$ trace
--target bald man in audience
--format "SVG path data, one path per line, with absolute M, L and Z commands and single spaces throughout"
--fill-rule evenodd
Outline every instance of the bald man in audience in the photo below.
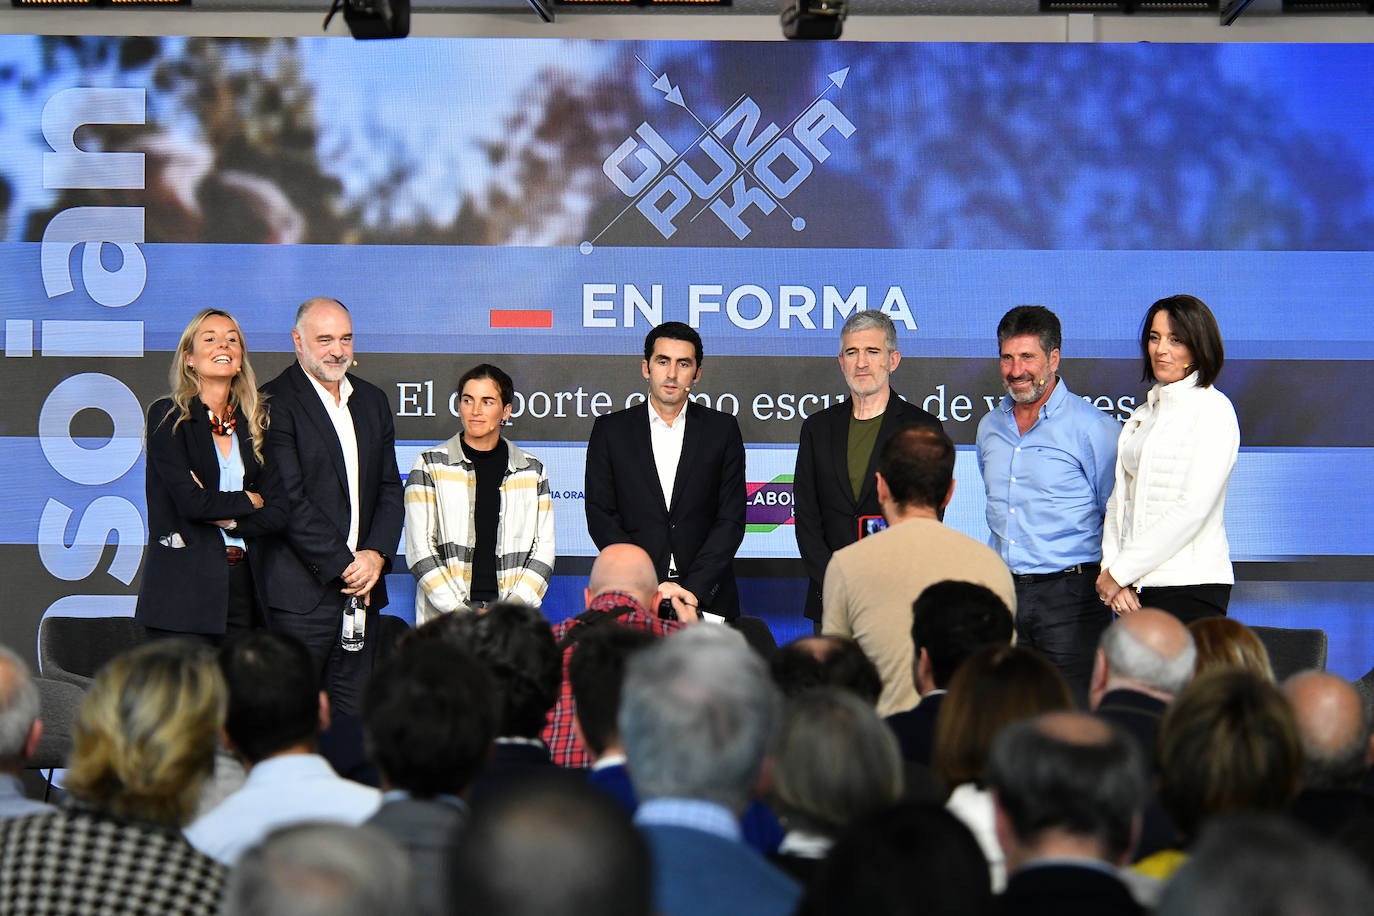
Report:
M 0 819 L 52 810 L 51 806 L 26 797 L 18 775 L 36 751 L 44 725 L 39 717 L 41 700 L 38 688 L 31 678 L 27 664 L 9 649 L 0 646 Z
M 1196 659 L 1196 648 L 1190 632 L 1176 617 L 1163 611 L 1147 608 L 1119 618 L 1103 634 L 1099 641 L 1089 688 L 1090 707 L 1099 715 L 1121 726 L 1139 742 L 1147 760 L 1153 760 L 1156 727 L 1167 705 L 1190 681 Z
M 1334 674 L 1316 671 L 1305 671 L 1294 675 L 1284 682 L 1282 689 L 1296 715 L 1303 751 L 1302 791 L 1290 810 L 1293 816 L 1323 835 L 1334 833 L 1352 817 L 1374 813 L 1374 799 L 1359 789 L 1374 758 L 1374 742 L 1369 715 L 1360 696 L 1348 681 Z
M 689 607 L 678 607 L 679 621 L 659 619 L 656 612 L 660 599 L 658 575 L 649 554 L 633 543 L 608 544 L 594 562 L 584 596 L 586 611 L 554 627 L 554 636 L 563 654 L 563 680 L 559 698 L 542 735 L 554 762 L 561 766 L 581 769 L 591 766 L 592 756 L 577 737 L 574 725 L 574 704 L 567 666 L 582 628 L 613 622 L 619 625 L 647 631 L 656 636 L 666 635 L 697 619 L 696 611 Z

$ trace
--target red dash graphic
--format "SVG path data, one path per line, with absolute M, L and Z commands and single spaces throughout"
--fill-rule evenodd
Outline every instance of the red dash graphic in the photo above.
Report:
M 491 309 L 489 323 L 490 328 L 552 328 L 552 310 L 545 310 Z

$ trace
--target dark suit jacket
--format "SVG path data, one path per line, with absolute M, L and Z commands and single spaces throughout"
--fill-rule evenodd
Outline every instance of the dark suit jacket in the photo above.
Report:
M 999 912 L 1007 916 L 1135 916 L 1145 913 L 1124 883 L 1116 877 L 1093 868 L 1066 864 L 1027 867 L 1010 876 L 1006 889 L 998 898 Z
M 1094 714 L 1115 724 L 1130 735 L 1140 748 L 1144 759 L 1152 774 L 1150 794 L 1142 815 L 1141 829 L 1134 853 L 1136 861 L 1165 849 L 1177 848 L 1179 842 L 1176 831 L 1158 796 L 1156 784 L 1158 771 L 1155 753 L 1155 738 L 1157 727 L 1167 707 L 1166 702 L 1134 690 L 1120 688 L 1106 692 Z
M 416 892 L 418 916 L 446 916 L 454 910 L 450 903 L 449 874 L 453 851 L 468 815 L 467 809 L 446 801 L 411 797 L 386 801 L 366 823 L 379 828 L 388 834 L 406 851 L 412 865 L 412 881 Z
M 896 736 L 904 759 L 928 767 L 932 764 L 934 738 L 940 706 L 946 693 L 942 692 L 928 694 L 912 709 L 889 716 L 885 720 Z
M 706 832 L 678 826 L 641 825 L 640 829 L 648 842 L 653 863 L 655 912 L 668 916 L 791 916 L 800 900 L 802 890 L 799 884 L 748 846 Z
M 288 511 L 286 530 L 264 542 L 268 603 L 271 609 L 299 614 L 310 613 L 329 591 L 339 591 L 337 579 L 353 559 L 346 542 L 350 517 L 350 499 L 343 455 L 337 433 L 314 387 L 297 361 L 261 389 L 269 396 L 270 423 L 267 446 L 269 478 Z M 358 447 L 359 503 L 358 550 L 373 549 L 385 556 L 384 575 L 398 545 L 403 518 L 403 493 L 394 452 L 394 426 L 389 402 L 381 389 L 350 375 L 353 391 L 348 403 Z M 387 603 L 384 577 L 372 589 L 370 611 L 380 611 Z
M 745 454 L 740 430 L 734 417 L 689 401 L 686 410 L 687 422 L 671 506 L 665 506 L 651 446 L 647 402 L 596 419 L 586 453 L 585 505 L 589 534 L 599 550 L 613 543 L 632 543 L 644 548 L 653 560 L 661 582 L 667 578 L 670 554 L 676 558 L 681 585 L 693 593 L 705 609 L 732 619 L 739 614 L 738 594 L 732 563 L 745 533 Z
M 1135 739 L 1151 769 L 1155 770 L 1155 736 L 1158 725 L 1167 707 L 1166 702 L 1140 692 L 1127 689 L 1117 689 L 1105 693 L 1095 713 L 1118 725 Z
M 205 405 L 197 398 L 190 403 L 190 417 L 175 428 L 174 402 L 164 397 L 150 406 L 147 418 L 147 453 L 145 485 L 149 535 L 148 552 L 134 617 L 143 625 L 180 632 L 214 635 L 225 633 L 228 595 L 228 577 L 224 539 L 214 520 L 238 519 L 237 535 L 246 539 L 259 605 L 265 610 L 264 570 L 259 563 L 261 536 L 282 529 L 287 519 L 281 502 L 268 500 L 262 509 L 255 509 L 245 491 L 219 491 L 219 463 Z M 244 489 L 261 494 L 262 469 L 255 456 L 245 423 L 238 430 L 239 454 L 244 464 Z M 184 547 L 170 546 L 176 533 Z
M 802 425 L 793 483 L 795 536 L 810 583 L 805 611 L 805 617 L 820 622 L 822 614 L 822 583 L 832 553 L 859 540 L 859 518 L 882 514 L 877 499 L 875 474 L 878 457 L 884 444 L 897 430 L 910 426 L 942 427 L 937 418 L 890 391 L 889 399 L 869 461 L 859 499 L 855 500 L 849 478 L 847 459 L 849 422 L 853 411 L 848 399 L 808 417 Z

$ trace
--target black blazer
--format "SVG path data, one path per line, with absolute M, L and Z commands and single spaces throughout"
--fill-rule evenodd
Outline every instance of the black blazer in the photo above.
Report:
M 849 420 L 853 411 L 848 399 L 809 416 L 802 425 L 793 482 L 795 535 L 810 583 L 804 615 L 819 622 L 822 615 L 822 589 L 826 568 L 834 552 L 859 540 L 859 518 L 882 514 L 877 498 L 875 473 L 880 451 L 894 432 L 909 426 L 925 426 L 942 429 L 939 419 L 891 392 L 868 465 L 859 498 L 855 500 L 850 483 L 847 462 Z
M 266 451 L 270 470 L 268 483 L 287 511 L 286 528 L 264 542 L 268 607 L 300 615 L 312 611 L 329 591 L 338 592 L 342 585 L 336 580 L 353 559 L 346 542 L 350 518 L 350 504 L 345 465 L 337 434 L 316 390 L 297 361 L 261 388 L 269 396 L 270 424 Z M 374 549 L 387 558 L 383 574 L 390 570 L 391 558 L 398 546 L 403 518 L 403 493 L 394 452 L 394 425 L 388 398 L 378 387 L 349 375 L 353 391 L 348 403 L 358 445 L 359 479 L 359 530 L 357 550 Z M 370 609 L 377 612 L 387 604 L 384 578 L 372 589 Z
M 688 401 L 687 424 L 670 507 L 665 506 L 651 446 L 647 402 L 596 419 L 586 452 L 585 507 L 589 534 L 599 550 L 613 543 L 633 543 L 643 548 L 653 560 L 660 582 L 667 578 L 670 554 L 676 558 L 680 583 L 697 597 L 703 608 L 731 619 L 739 615 L 739 598 L 732 564 L 745 532 L 745 452 L 739 428 L 734 416 Z
M 219 491 L 219 463 L 206 408 L 197 397 L 189 405 L 190 417 L 176 427 L 173 400 L 165 397 L 152 404 L 147 413 L 145 491 L 149 534 L 146 561 L 134 616 L 143 625 L 171 631 L 211 635 L 225 633 L 229 584 L 224 540 L 214 520 L 238 519 L 237 535 L 246 539 L 258 605 L 265 609 L 263 570 L 260 563 L 262 536 L 281 529 L 286 523 L 285 509 L 262 493 L 262 469 L 254 454 L 246 425 L 241 425 L 236 438 L 244 468 L 244 488 L 265 496 L 263 509 L 255 509 L 244 491 Z

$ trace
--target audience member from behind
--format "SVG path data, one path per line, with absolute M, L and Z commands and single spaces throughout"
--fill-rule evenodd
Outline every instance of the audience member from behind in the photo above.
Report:
M 699 626 L 680 631 L 634 657 L 629 663 L 618 721 L 640 807 L 635 819 L 649 842 L 655 877 L 654 908 L 665 916 L 727 916 L 788 916 L 800 897 L 800 886 L 743 843 L 737 816 L 744 811 L 758 782 L 779 719 L 780 699 L 761 659 L 733 629 Z
M 651 913 L 652 865 L 643 839 L 615 803 L 588 786 L 569 780 L 515 786 L 494 796 L 489 805 L 479 808 L 458 842 L 451 872 L 451 898 L 463 902 L 454 912 L 474 916 L 647 916 Z M 714 876 L 707 872 L 698 878 L 709 885 Z
M 402 850 L 387 836 L 374 829 L 333 823 L 307 822 L 276 829 L 242 854 L 227 883 L 221 916 L 413 916 L 412 891 L 414 873 Z
M 930 767 L 938 714 L 950 681 L 958 667 L 979 648 L 988 645 L 1009 645 L 1012 639 L 1013 618 L 1005 602 L 987 587 L 968 582 L 946 580 L 927 587 L 913 603 L 911 637 L 914 656 L 914 676 L 920 700 L 913 708 L 887 717 L 887 722 L 897 736 L 905 760 L 925 767 Z
M 997 835 L 1003 849 L 1010 878 L 1000 904 L 1002 914 L 1075 914 L 1106 916 L 1144 912 L 1115 871 L 1129 858 L 1147 795 L 1148 782 L 1144 757 L 1130 736 L 1101 719 L 1085 713 L 1067 712 L 1048 714 L 1008 725 L 994 740 L 986 768 L 986 782 L 995 797 Z
M 1209 819 L 1222 814 L 1254 810 L 1279 812 L 1286 809 L 1298 792 L 1302 766 L 1302 747 L 1293 710 L 1275 685 L 1249 670 L 1223 670 L 1197 677 L 1170 706 L 1159 726 L 1156 751 L 1160 774 L 1160 797 L 1186 850 Z M 1142 860 L 1134 868 L 1153 877 L 1169 879 L 1187 857 L 1179 850 L 1166 850 Z
M 338 777 L 317 749 L 318 732 L 329 725 L 329 701 L 320 686 L 306 647 L 290 635 L 266 631 L 251 631 L 232 638 L 218 653 L 230 696 L 224 731 L 227 743 L 250 770 L 244 785 L 186 829 L 187 838 L 200 850 L 226 864 L 233 864 L 247 847 L 259 841 L 274 828 L 303 821 L 324 820 L 359 825 L 376 811 L 382 798 L 378 790 Z
M 649 632 L 612 624 L 591 628 L 574 646 L 568 668 L 568 678 L 575 703 L 575 731 L 593 759 L 588 775 L 588 782 L 618 802 L 628 814 L 632 814 L 639 804 L 626 766 L 626 757 L 616 722 L 619 709 L 626 666 L 631 655 L 654 644 L 656 637 Z
M 949 792 L 946 806 L 970 828 L 987 858 L 993 891 L 1000 894 L 1005 885 L 1005 862 L 995 829 L 993 799 L 984 782 L 984 769 L 994 738 L 1008 724 L 1046 712 L 1073 710 L 1074 705 L 1067 683 L 1056 667 L 1034 650 L 1009 646 L 988 646 L 975 652 L 955 673 L 941 711 L 934 750 L 933 774 L 938 784 Z
M 604 548 L 594 562 L 584 594 L 585 608 L 583 613 L 559 623 L 554 629 L 554 640 L 562 650 L 563 682 L 559 697 L 543 733 L 553 761 L 561 766 L 577 769 L 587 768 L 593 759 L 577 737 L 574 728 L 574 706 L 568 670 L 573 651 L 579 640 L 594 627 L 610 622 L 647 632 L 657 637 L 676 631 L 684 624 L 676 620 L 663 620 L 656 615 L 660 597 L 657 574 L 649 554 L 635 544 L 611 544 Z M 695 609 L 683 607 L 681 621 L 696 621 Z
M 1188 629 L 1174 615 L 1155 609 L 1146 608 L 1117 619 L 1102 635 L 1095 657 L 1089 693 L 1090 706 L 1100 716 L 1125 729 L 1139 744 L 1147 762 L 1153 762 L 1156 730 L 1167 705 L 1187 684 L 1193 675 L 1197 651 Z
M 99 673 L 85 697 L 74 728 L 74 747 L 64 786 L 73 801 L 63 810 L 0 821 L 0 911 L 13 916 L 55 916 L 75 912 L 129 916 L 158 916 L 169 913 L 209 916 L 217 911 L 225 876 L 224 867 L 192 848 L 178 830 L 194 811 L 200 787 L 211 771 L 217 737 L 225 716 L 225 683 L 210 651 L 179 640 L 162 640 L 116 657 Z
M 873 706 L 882 692 L 882 682 L 877 670 L 857 642 L 847 637 L 831 636 L 811 636 L 796 639 L 777 650 L 769 661 L 772 678 L 785 697 L 792 697 L 808 689 L 819 687 L 838 687 L 847 690 Z
M 1238 668 L 1250 671 L 1272 682 L 1275 680 L 1267 651 L 1255 633 L 1240 621 L 1228 618 L 1203 618 L 1187 625 L 1197 647 L 1196 676 L 1213 670 Z
M 810 884 L 797 916 L 988 916 L 996 912 L 987 863 L 974 836 L 963 822 L 940 806 L 907 801 L 875 812 L 852 823 L 836 842 Z
M 1252 813 L 1224 817 L 1205 828 L 1193 855 L 1165 889 L 1156 912 L 1160 916 L 1214 916 L 1218 914 L 1252 914 L 1256 916 L 1364 916 L 1369 913 L 1374 894 L 1374 883 L 1358 864 L 1337 849 L 1321 842 L 1277 815 Z
M 1361 697 L 1350 683 L 1337 675 L 1316 671 L 1307 671 L 1291 676 L 1281 687 L 1294 712 L 1303 750 L 1301 791 L 1292 808 L 1292 815 L 1322 835 L 1334 834 L 1356 816 L 1374 817 L 1374 799 L 1360 789 L 1368 769 L 1374 761 L 1374 746 L 1369 715 Z
M 389 834 L 407 853 L 413 866 L 418 912 L 423 916 L 446 916 L 449 912 L 447 869 L 459 830 L 467 822 L 470 787 L 487 761 L 496 733 L 496 690 L 488 670 L 470 654 L 439 640 L 418 640 L 396 649 L 374 672 L 364 695 L 363 718 L 367 747 L 380 772 L 385 793 L 382 806 L 367 823 Z
M 486 666 L 493 676 L 499 700 L 498 732 L 490 762 L 474 786 L 473 801 L 479 804 L 488 794 L 507 783 L 556 773 L 541 735 L 549 712 L 557 700 L 561 682 L 561 660 L 549 623 L 538 608 L 516 602 L 494 602 L 481 614 L 442 615 L 416 632 L 422 635 L 435 635 L 467 650 Z
M 931 584 L 946 579 L 966 580 L 990 587 L 1014 612 L 1016 600 L 1012 577 L 1004 562 L 992 549 L 944 525 L 939 518 L 954 492 L 955 447 L 951 439 L 939 429 L 907 428 L 894 433 L 880 452 L 876 479 L 878 499 L 889 528 L 834 552 L 824 580 L 823 634 L 853 637 L 877 666 L 885 686 L 877 708 L 883 717 L 912 707 L 919 700 L 914 681 L 911 639 L 911 603 Z
M 31 678 L 28 666 L 20 657 L 7 648 L 0 646 L 0 819 L 54 810 L 48 804 L 25 797 L 19 775 L 36 750 L 43 731 L 43 724 L 40 718 L 41 698 L 38 687 Z
M 837 836 L 851 821 L 898 801 L 903 791 L 903 766 L 895 738 L 869 704 L 841 688 L 817 686 L 786 700 L 778 734 L 773 746 L 770 803 L 788 830 L 773 861 L 805 884 L 811 878 Z

